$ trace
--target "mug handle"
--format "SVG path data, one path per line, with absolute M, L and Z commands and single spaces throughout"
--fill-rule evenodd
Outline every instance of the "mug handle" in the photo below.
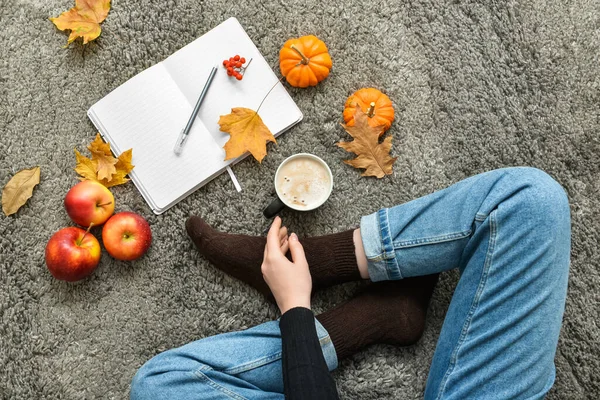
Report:
M 273 218 L 286 207 L 284 203 L 281 201 L 279 197 L 276 197 L 263 211 L 263 213 L 264 217 L 269 219 Z

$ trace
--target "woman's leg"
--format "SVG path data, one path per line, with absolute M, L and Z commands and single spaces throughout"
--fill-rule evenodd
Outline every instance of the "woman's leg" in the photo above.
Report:
M 141 368 L 132 380 L 131 399 L 176 399 L 180 400 L 197 399 L 283 399 L 283 386 L 281 364 L 282 347 L 278 321 L 272 321 L 244 331 L 228 333 L 196 341 L 185 346 L 164 352 L 154 357 Z M 339 358 L 344 358 L 373 343 L 387 343 L 399 345 L 409 345 L 418 340 L 423 330 L 427 305 L 438 276 L 406 279 L 398 282 L 386 282 L 371 284 L 349 301 L 318 316 L 315 324 L 325 359 L 330 370 L 336 369 Z M 397 318 L 388 318 L 393 314 Z M 427 285 L 428 291 L 422 290 Z
M 461 277 L 448 312 L 431 368 L 425 398 L 538 398 L 548 390 L 554 379 L 554 357 L 565 301 L 570 249 L 570 222 L 567 198 L 561 187 L 544 172 L 531 168 L 506 168 L 474 176 L 443 190 L 405 204 L 364 217 L 361 222 L 361 240 L 368 263 L 368 274 L 372 280 L 391 280 L 436 273 L 456 268 L 460 269 Z M 260 279 L 260 258 L 265 238 L 216 233 L 197 218 L 191 218 L 186 225 L 190 235 L 200 250 L 216 264 L 215 254 L 226 254 L 229 265 L 223 269 L 250 283 Z M 311 275 L 325 285 L 358 278 L 356 271 L 362 259 L 360 254 L 352 261 L 355 250 L 349 231 L 327 237 L 309 239 L 316 250 Z M 241 246 L 254 252 L 244 254 L 243 263 L 238 262 L 237 251 Z M 331 336 L 334 343 L 346 338 Z M 343 265 L 341 272 L 336 270 L 337 265 Z
M 399 279 L 459 268 L 461 275 L 445 320 L 432 363 L 425 393 L 425 399 L 542 399 L 555 380 L 554 358 L 565 304 L 570 252 L 570 220 L 568 200 L 561 186 L 544 172 L 531 168 L 507 168 L 478 175 L 460 182 L 446 189 L 390 209 L 386 209 L 362 218 L 360 229 L 370 277 L 373 281 Z
M 130 396 L 131 400 L 174 399 L 182 400 L 201 399 L 205 400 L 226 399 L 271 399 L 284 400 L 281 364 L 281 337 L 278 321 L 271 321 L 247 330 L 223 334 L 199 340 L 180 347 L 160 353 L 146 363 L 139 369 L 132 382 Z M 337 359 L 330 337 L 320 323 L 316 322 L 317 332 L 328 368 L 333 371 L 337 366 Z
M 427 307 L 437 280 L 437 274 L 425 277 L 421 277 L 369 287 L 352 300 L 326 312 L 317 317 L 330 335 L 340 360 L 373 343 L 385 343 L 404 346 L 414 343 L 421 337 L 424 327 Z M 271 292 L 263 279 L 261 268 L 266 240 L 262 237 L 226 233 L 215 230 L 198 217 L 190 217 L 186 223 L 187 232 L 201 253 L 217 267 L 254 287 L 267 296 Z M 314 287 L 324 287 L 352 280 L 360 280 L 363 272 L 368 275 L 366 268 L 367 262 L 363 250 L 359 264 L 356 257 L 362 250 L 361 239 L 357 229 L 325 236 L 300 239 L 308 261 Z M 393 314 L 397 318 L 388 318 Z M 359 270 L 362 266 L 364 271 Z

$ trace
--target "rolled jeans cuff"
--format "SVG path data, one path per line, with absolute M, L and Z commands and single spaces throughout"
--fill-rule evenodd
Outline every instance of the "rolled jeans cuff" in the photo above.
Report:
M 367 259 L 369 276 L 372 281 L 397 280 L 403 278 L 397 260 L 390 228 L 388 209 L 382 209 L 374 213 L 361 218 L 360 228 L 361 232 L 361 238 Z
M 315 320 L 315 325 L 319 342 L 321 346 L 322 352 L 329 371 L 333 371 L 338 367 L 338 363 L 337 354 L 330 336 L 326 329 L 323 326 L 316 318 Z

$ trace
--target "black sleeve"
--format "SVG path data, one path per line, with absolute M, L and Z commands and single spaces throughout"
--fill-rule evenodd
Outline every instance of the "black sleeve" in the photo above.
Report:
M 328 400 L 339 399 L 335 383 L 330 374 L 323 355 L 316 330 L 314 314 L 309 309 L 302 307 L 296 307 L 285 312 L 280 320 L 280 327 L 282 338 L 282 362 L 284 389 L 285 398 L 289 400 Z

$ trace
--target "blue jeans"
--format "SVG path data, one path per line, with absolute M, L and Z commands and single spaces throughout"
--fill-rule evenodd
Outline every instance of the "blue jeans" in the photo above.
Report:
M 505 168 L 474 176 L 445 189 L 407 203 L 363 217 L 360 226 L 371 279 L 377 281 L 431 274 L 458 268 L 461 274 L 442 328 L 431 366 L 425 392 L 425 399 L 541 399 L 553 384 L 555 376 L 554 360 L 566 297 L 570 250 L 570 217 L 567 197 L 560 185 L 544 172 L 533 168 Z M 280 334 L 277 320 L 244 331 L 228 333 L 204 339 L 159 354 L 142 366 L 132 381 L 131 399 L 283 399 Z M 337 355 L 326 330 L 315 320 L 324 356 L 330 371 L 337 367 Z

